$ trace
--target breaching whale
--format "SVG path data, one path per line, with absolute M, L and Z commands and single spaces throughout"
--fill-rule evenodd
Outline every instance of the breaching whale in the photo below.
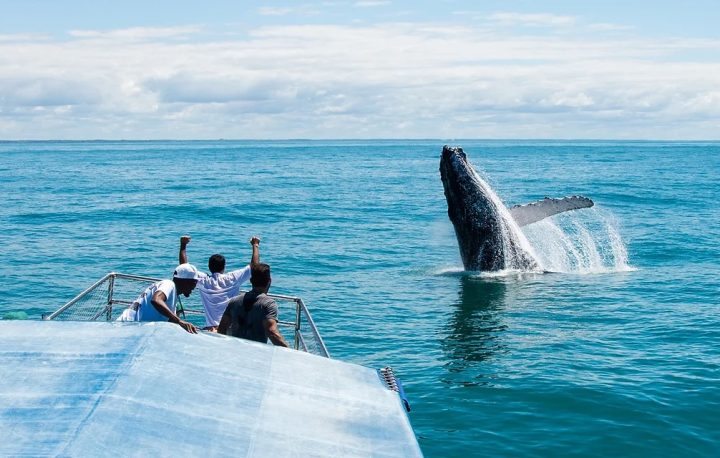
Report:
M 593 200 L 580 196 L 572 196 L 559 199 L 545 198 L 537 202 L 507 208 L 487 183 L 474 171 L 461 147 L 444 146 L 440 162 L 440 172 L 448 207 L 448 215 L 454 227 L 464 268 L 470 271 L 496 271 L 505 269 L 536 270 L 540 268 L 529 244 L 519 228 L 556 214 L 571 210 L 594 206 Z

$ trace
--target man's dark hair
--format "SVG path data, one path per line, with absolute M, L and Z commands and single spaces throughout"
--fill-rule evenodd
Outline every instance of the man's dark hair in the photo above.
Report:
M 270 265 L 263 263 L 259 263 L 251 266 L 251 278 L 250 280 L 253 287 L 261 288 L 267 286 L 270 282 L 271 278 L 270 271 Z
M 224 256 L 220 254 L 213 254 L 209 259 L 208 263 L 208 267 L 211 273 L 218 273 L 222 272 L 225 268 L 226 261 Z

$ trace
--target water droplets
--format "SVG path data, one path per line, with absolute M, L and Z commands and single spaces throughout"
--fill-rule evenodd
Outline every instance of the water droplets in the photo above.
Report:
M 621 237 L 614 218 L 601 210 L 595 209 L 562 214 L 524 227 L 525 233 L 533 245 L 541 265 L 545 270 L 558 272 L 588 274 L 634 270 L 628 264 L 628 256 L 626 247 Z
M 497 216 L 498 228 L 502 239 L 503 270 L 518 271 L 536 270 L 541 264 L 539 259 L 535 252 L 534 247 L 512 217 L 508 209 L 496 193 L 474 168 L 469 168 L 472 174 L 472 178 L 476 181 L 476 185 L 483 190 L 483 193 L 492 205 L 493 209 Z

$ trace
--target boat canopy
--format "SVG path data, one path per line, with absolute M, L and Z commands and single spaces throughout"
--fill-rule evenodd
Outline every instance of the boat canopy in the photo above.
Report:
M 346 457 L 363 456 L 396 457 L 422 456 L 399 396 L 382 381 L 376 370 L 307 353 L 210 333 L 191 335 L 176 325 L 162 322 L 139 323 L 62 321 L 0 321 L 3 343 L 0 349 L 0 431 L 4 431 L 0 447 L 0 456 L 26 455 L 41 456 L 208 456 L 219 455 L 256 457 L 309 456 Z

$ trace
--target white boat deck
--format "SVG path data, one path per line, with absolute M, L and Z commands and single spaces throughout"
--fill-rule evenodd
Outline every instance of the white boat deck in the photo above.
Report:
M 386 388 L 373 369 L 300 352 L 224 336 L 186 333 L 179 326 L 166 323 L 143 323 L 0 321 L 0 432 L 0 455 L 65 456 L 207 456 L 287 457 L 422 456 L 398 394 Z

